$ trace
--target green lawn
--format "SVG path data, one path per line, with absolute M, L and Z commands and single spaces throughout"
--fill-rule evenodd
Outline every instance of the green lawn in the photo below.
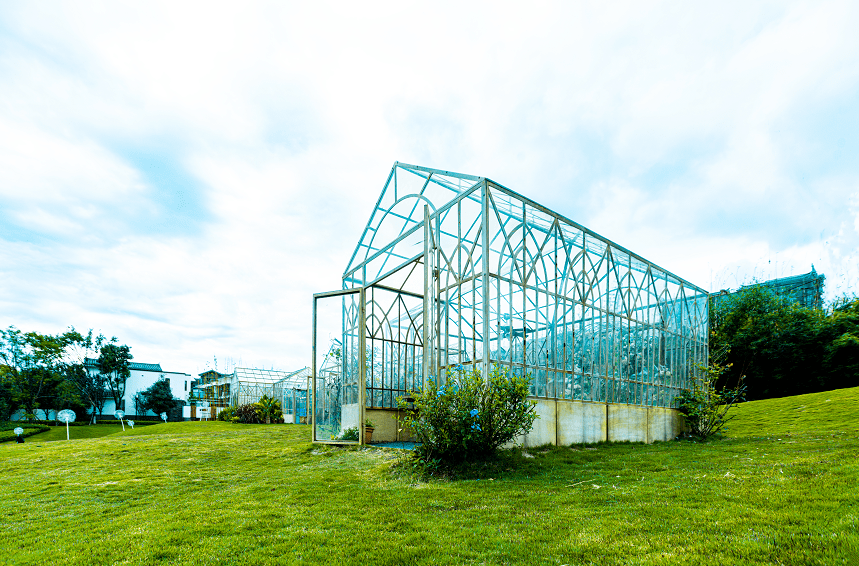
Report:
M 69 427 L 69 434 L 68 435 L 71 440 L 98 438 L 123 431 L 121 425 L 105 424 L 98 424 L 87 426 L 77 426 Z M 61 441 L 66 441 L 66 427 L 63 425 L 59 426 L 51 426 L 51 430 L 26 439 L 25 442 L 38 444 L 44 442 Z
M 307 426 L 243 426 L 213 422 L 171 423 L 70 442 L 39 442 L 40 434 L 22 444 L 0 443 L 0 564 L 37 564 L 281 564 L 859 564 L 859 388 L 791 398 L 747 403 L 738 408 L 731 438 L 704 444 L 681 442 L 564 447 L 530 451 L 515 467 L 489 479 L 462 481 L 418 481 L 396 467 L 396 453 L 374 449 L 343 449 L 310 445 Z

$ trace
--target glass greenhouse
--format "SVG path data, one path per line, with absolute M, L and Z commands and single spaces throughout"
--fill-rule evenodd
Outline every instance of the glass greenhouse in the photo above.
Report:
M 208 370 L 200 375 L 200 379 L 195 382 L 188 400 L 195 404 L 205 401 L 212 407 L 214 417 L 222 409 L 230 405 L 234 406 L 258 402 L 265 395 L 281 401 L 285 422 L 290 423 L 299 423 L 306 422 L 310 368 L 306 367 L 299 370 L 290 372 L 286 371 L 236 367 L 232 373 L 221 373 L 214 370 Z
M 485 376 L 492 365 L 499 365 L 514 373 L 528 375 L 540 417 L 525 443 L 613 440 L 655 440 L 674 436 L 680 426 L 674 406 L 675 397 L 695 379 L 698 365 L 707 363 L 708 293 L 629 250 L 487 178 L 395 163 L 343 276 L 342 290 L 314 294 L 313 416 L 316 442 L 341 441 L 344 429 L 357 428 L 362 443 L 365 418 L 377 421 L 374 439 L 400 440 L 397 399 L 421 388 L 426 379 L 444 381 L 448 370 L 457 365 L 477 367 Z

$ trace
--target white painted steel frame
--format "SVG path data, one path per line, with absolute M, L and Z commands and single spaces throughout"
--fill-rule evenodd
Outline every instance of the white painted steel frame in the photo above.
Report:
M 671 407 L 677 393 L 695 377 L 697 364 L 707 364 L 707 292 L 584 227 L 489 179 L 404 164 L 395 163 L 342 279 L 344 290 L 384 289 L 393 293 L 392 305 L 407 296 L 423 299 L 407 313 L 408 320 L 374 301 L 370 310 L 384 312 L 381 322 L 391 325 L 390 337 L 409 324 L 420 331 L 408 345 L 421 347 L 421 359 L 411 358 L 412 367 L 396 370 L 427 379 L 445 380 L 445 372 L 455 365 L 475 365 L 486 374 L 494 363 L 531 376 L 533 397 Z M 373 381 L 380 370 L 381 384 L 406 383 L 402 376 L 388 375 L 395 339 L 376 347 L 379 330 L 362 329 L 370 340 L 364 377 Z
M 312 353 L 311 380 L 312 392 L 310 414 L 310 419 L 312 439 L 313 443 L 344 444 L 365 444 L 364 428 L 365 416 L 365 383 L 366 361 L 365 356 L 359 356 L 358 393 L 358 424 L 359 438 L 358 442 L 352 441 L 325 439 L 317 439 L 317 363 L 317 304 L 319 300 L 357 294 L 359 307 L 358 318 L 358 329 L 364 329 L 366 325 L 365 314 L 365 293 L 363 288 L 355 290 L 350 289 L 313 294 Z M 364 332 L 358 332 L 359 340 L 358 347 L 360 353 L 366 349 L 365 343 Z M 345 355 L 343 361 L 345 365 Z

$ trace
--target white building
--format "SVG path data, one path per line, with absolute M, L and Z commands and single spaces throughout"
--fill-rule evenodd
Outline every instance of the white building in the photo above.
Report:
M 164 371 L 159 364 L 129 362 L 130 375 L 126 382 L 125 394 L 118 408 L 130 415 L 135 415 L 134 397 L 136 393 L 144 391 L 161 378 L 168 380 L 174 397 L 187 402 L 188 397 L 191 386 L 191 375 L 187 373 Z M 109 397 L 101 414 L 111 416 L 117 408 L 112 397 Z M 97 359 L 87 359 L 86 365 L 89 372 L 98 372 Z M 147 415 L 156 416 L 154 412 L 148 410 Z
M 185 373 L 164 371 L 159 364 L 151 364 L 130 362 L 129 367 L 131 374 L 126 383 L 125 395 L 121 400 L 119 408 L 129 415 L 137 415 L 133 400 L 135 395 L 139 391 L 144 391 L 161 378 L 168 380 L 174 397 L 187 403 L 188 397 L 191 387 L 191 375 Z M 113 399 L 108 392 L 108 398 L 99 418 L 114 418 L 113 414 L 117 408 Z M 52 409 L 36 409 L 36 419 L 51 420 L 55 418 L 56 410 Z M 87 370 L 91 373 L 98 373 L 98 364 L 96 359 L 87 358 L 85 363 Z M 23 410 L 18 410 L 10 416 L 13 421 L 21 420 L 24 416 Z M 191 414 L 186 406 L 182 416 L 188 418 Z M 157 416 L 153 411 L 147 411 L 146 416 Z M 78 415 L 79 420 L 84 415 Z

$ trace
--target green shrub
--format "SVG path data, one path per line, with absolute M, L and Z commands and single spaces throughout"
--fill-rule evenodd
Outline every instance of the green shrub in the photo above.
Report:
M 251 403 L 249 404 L 240 405 L 236 408 L 234 417 L 238 419 L 238 421 L 233 420 L 233 422 L 238 422 L 244 424 L 253 424 L 259 422 L 257 415 L 257 403 Z
M 136 426 L 142 426 L 159 424 L 163 422 L 161 419 L 154 421 L 143 421 L 132 418 Z M 119 420 L 99 420 L 97 424 L 112 424 L 119 425 L 121 424 Z M 123 422 L 128 426 L 128 420 L 123 418 Z M 87 422 L 82 424 L 88 424 Z
M 703 373 L 699 379 L 693 380 L 692 388 L 681 392 L 677 399 L 679 411 L 684 417 L 691 435 L 700 439 L 705 439 L 724 431 L 726 423 L 734 417 L 726 417 L 728 412 L 737 402 L 741 402 L 744 398 L 746 388 L 740 376 L 737 386 L 731 390 L 724 386 L 720 388 L 715 384 L 730 367 L 730 364 L 723 366 L 716 362 L 711 362 L 710 366 L 701 368 Z
M 454 371 L 447 374 L 447 383 L 440 387 L 431 382 L 422 393 L 414 393 L 414 408 L 406 415 L 405 424 L 419 443 L 414 452 L 414 457 L 426 471 L 452 469 L 467 461 L 484 460 L 494 457 L 499 447 L 530 430 L 536 417 L 535 403 L 528 399 L 530 377 L 508 375 L 506 370 L 495 365 L 488 379 L 484 379 L 478 370 L 467 370 L 458 365 Z M 406 404 L 400 399 L 401 408 Z
M 267 424 L 282 422 L 283 418 L 283 413 L 280 401 L 264 395 L 258 403 L 254 404 L 256 408 L 257 418 L 259 422 L 263 422 Z
M 217 415 L 217 420 L 228 422 L 236 422 L 232 420 L 236 415 L 237 407 L 233 406 L 228 406 L 220 411 Z
M 340 434 L 336 436 L 332 436 L 332 440 L 333 440 L 359 441 L 359 431 L 357 427 L 351 427 L 342 430 Z
M 51 426 L 61 426 L 65 427 L 67 424 L 61 421 L 51 420 L 41 420 L 36 420 L 31 422 L 34 424 L 39 424 Z M 69 427 L 82 426 L 87 426 L 91 423 L 87 420 L 88 421 L 76 421 L 68 423 Z M 99 424 L 103 423 L 99 420 Z
M 17 436 L 14 432 L 14 428 L 19 427 L 24 429 L 22 436 L 26 438 L 42 432 L 50 431 L 50 427 L 46 425 L 26 423 L 12 422 L 0 424 L 0 442 L 16 441 Z

